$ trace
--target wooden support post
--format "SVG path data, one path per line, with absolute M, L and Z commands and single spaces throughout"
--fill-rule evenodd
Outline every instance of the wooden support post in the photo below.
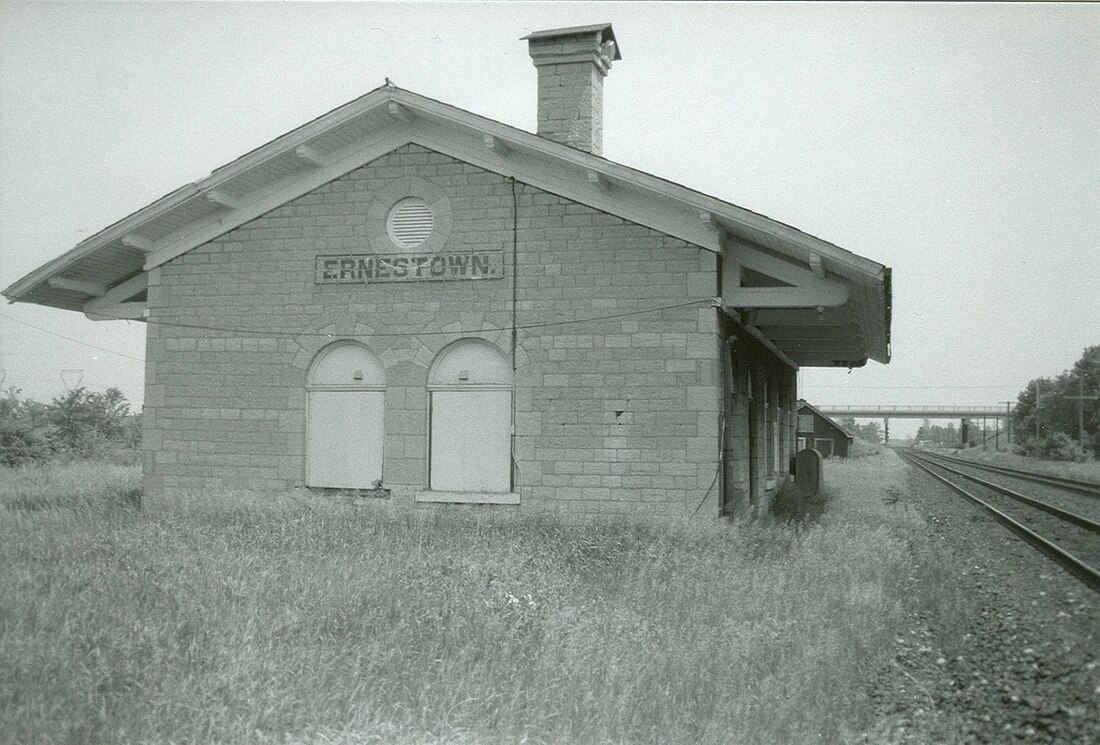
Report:
M 1073 400 L 1077 400 L 1078 408 L 1078 441 L 1081 448 L 1085 450 L 1084 431 L 1084 416 L 1083 409 L 1085 400 L 1099 400 L 1100 396 L 1084 396 L 1083 375 L 1078 376 L 1078 395 L 1064 397 Z
M 1040 384 L 1037 379 L 1035 382 L 1035 431 L 1036 437 L 1040 437 L 1040 407 L 1041 397 Z
M 1002 401 L 1006 406 L 1006 414 L 1005 418 L 1006 424 L 1006 447 L 1011 450 L 1012 440 L 1012 433 L 1013 427 L 1012 422 L 1011 401 Z

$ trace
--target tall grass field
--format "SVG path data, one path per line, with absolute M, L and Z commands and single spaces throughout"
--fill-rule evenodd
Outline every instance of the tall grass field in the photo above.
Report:
M 829 497 L 818 522 L 797 524 L 766 518 L 736 521 L 606 520 L 583 522 L 552 516 L 467 509 L 414 512 L 358 507 L 316 496 L 200 494 L 168 504 L 136 506 L 140 474 L 132 467 L 80 465 L 0 472 L 0 742 L 21 743 L 838 743 L 855 741 L 872 726 L 867 695 L 870 673 L 888 664 L 905 594 L 913 591 L 910 567 L 922 522 L 904 503 L 905 469 L 891 452 L 828 467 Z

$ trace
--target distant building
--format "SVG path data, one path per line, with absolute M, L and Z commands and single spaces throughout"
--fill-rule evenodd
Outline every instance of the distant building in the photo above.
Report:
M 293 488 L 386 490 L 397 504 L 458 503 L 510 504 L 519 509 L 713 516 L 758 507 L 788 475 L 799 366 L 848 368 L 890 356 L 891 274 L 888 268 L 759 214 L 601 157 L 603 77 L 621 56 L 610 24 L 536 32 L 526 37 L 538 77 L 538 133 L 527 132 L 388 84 L 285 134 L 104 229 L 3 291 L 9 300 L 82 312 L 92 319 L 127 319 L 147 323 L 143 461 L 145 497 L 184 495 L 195 489 L 283 490 Z M 662 92 L 653 90 L 634 115 L 644 117 Z
M 800 399 L 798 405 L 797 449 L 814 448 L 824 456 L 848 457 L 854 436 L 848 432 L 836 422 L 805 401 Z

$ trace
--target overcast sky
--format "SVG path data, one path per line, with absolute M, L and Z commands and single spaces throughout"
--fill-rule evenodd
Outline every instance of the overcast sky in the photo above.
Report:
M 397 85 L 527 130 L 535 130 L 536 73 L 519 38 L 534 30 L 611 21 L 623 55 L 606 80 L 604 156 L 775 218 L 889 267 L 894 271 L 893 361 L 851 371 L 803 369 L 800 394 L 817 404 L 993 404 L 1014 399 L 1029 379 L 1064 371 L 1100 333 L 1100 4 L 1048 4 L 455 3 L 25 4 L 0 0 L 0 285 L 6 286 L 91 234 L 236 157 L 392 79 Z M 120 387 L 138 409 L 142 400 L 144 326 L 140 322 L 89 322 L 81 314 L 16 303 L 0 307 L 0 385 L 46 401 L 71 386 Z

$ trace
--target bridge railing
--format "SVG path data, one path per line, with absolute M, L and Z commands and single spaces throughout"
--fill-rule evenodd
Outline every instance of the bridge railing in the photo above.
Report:
M 815 406 L 821 413 L 832 416 L 838 415 L 845 416 L 913 418 L 974 418 L 978 417 L 1001 418 L 1011 415 L 1011 411 L 1004 407 L 990 406 Z

